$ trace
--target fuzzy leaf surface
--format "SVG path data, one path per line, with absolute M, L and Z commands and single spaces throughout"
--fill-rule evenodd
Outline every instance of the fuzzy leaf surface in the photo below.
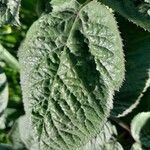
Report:
M 100 131 L 106 120 L 112 107 L 112 99 L 115 90 L 118 90 L 124 77 L 124 61 L 122 49 L 122 44 L 114 17 L 106 7 L 95 1 L 82 5 L 73 0 L 67 0 L 63 1 L 53 0 L 51 3 L 54 10 L 49 14 L 41 16 L 38 21 L 35 22 L 29 30 L 26 38 L 19 50 L 19 58 L 22 70 L 21 71 L 21 81 L 23 93 L 23 99 L 26 113 L 31 120 L 31 124 L 40 150 L 51 149 L 60 150 L 73 150 L 81 146 L 86 143 Z
M 119 142 L 118 143 L 115 137 L 117 134 L 117 132 L 116 127 L 109 122 L 107 122 L 103 127 L 100 133 L 97 135 L 91 140 L 86 145 L 79 149 L 77 150 L 112 150 L 110 149 L 115 150 L 123 150 L 123 149 Z

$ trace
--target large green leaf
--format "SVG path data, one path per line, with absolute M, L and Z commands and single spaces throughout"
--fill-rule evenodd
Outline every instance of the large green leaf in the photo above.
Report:
M 100 0 L 103 2 L 107 5 L 109 6 L 120 13 L 123 16 L 140 26 L 149 31 L 150 31 L 150 1 L 148 0 Z
M 58 0 L 53 0 L 51 3 L 53 7 L 53 12 L 49 14 L 41 16 L 39 20 L 35 22 L 29 30 L 26 38 L 19 50 L 19 56 L 21 67 L 21 82 L 23 93 L 23 98 L 26 112 L 31 122 L 38 145 L 40 150 L 51 149 L 60 150 L 75 149 L 86 143 L 100 131 L 106 120 L 112 107 L 112 99 L 115 90 L 118 90 L 124 77 L 124 61 L 122 49 L 122 44 L 114 17 L 106 7 L 95 1 L 81 5 L 73 0 L 66 0 L 62 1 Z
M 15 25 L 18 25 L 19 23 L 19 11 L 21 0 L 0 0 L 0 26 L 4 25 L 5 24 L 11 23 Z
M 109 122 L 107 122 L 102 129 L 98 135 L 96 136 L 86 144 L 86 145 L 79 149 L 80 150 L 123 150 L 122 145 L 121 147 L 120 143 L 118 143 L 115 137 L 117 135 L 117 131 L 114 125 L 113 125 Z
M 135 25 L 122 18 L 119 18 L 118 21 L 119 21 L 120 29 L 122 36 L 124 40 L 125 57 L 126 61 L 126 71 L 125 80 L 123 85 L 118 93 L 116 94 L 114 102 L 114 107 L 112 111 L 112 115 L 115 116 L 121 117 L 126 115 L 130 112 L 138 105 L 140 100 L 144 93 L 150 85 L 150 43 L 149 45 L 150 38 L 150 34 L 149 32 L 145 32 L 143 31 Z
M 139 113 L 139 114 L 135 116 L 131 123 L 131 131 L 132 135 L 136 142 L 140 144 L 142 148 L 142 146 L 143 146 L 150 149 L 150 141 L 149 143 L 150 139 L 150 112 L 142 112 L 144 113 Z

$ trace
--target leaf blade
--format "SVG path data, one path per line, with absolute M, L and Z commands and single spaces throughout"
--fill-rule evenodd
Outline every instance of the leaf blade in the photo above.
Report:
M 28 33 L 25 41 L 22 45 L 19 51 L 19 58 L 22 66 L 21 77 L 25 108 L 27 115 L 31 118 L 34 131 L 38 138 L 36 140 L 41 150 L 46 148 L 66 150 L 67 149 L 75 149 L 87 141 L 98 132 L 105 122 L 112 106 L 112 99 L 114 91 L 120 87 L 124 77 L 124 63 L 121 40 L 117 28 L 115 21 L 111 13 L 103 6 L 99 2 L 94 2 L 81 6 L 74 0 L 70 1 L 66 0 L 62 5 L 56 0 L 52 3 L 54 8 L 52 13 L 48 15 L 43 15 L 31 28 Z M 38 105 L 42 96 L 45 99 L 42 105 Z M 109 48 L 111 47 L 109 40 L 113 43 L 113 49 Z M 94 46 L 94 38 L 98 46 Z M 88 32 L 94 36 L 87 36 Z M 119 60 L 121 68 L 117 66 Z M 110 68 L 110 62 L 114 64 Z M 94 30 L 96 23 L 97 29 Z M 100 13 L 96 14 L 100 9 Z M 96 37 L 97 33 L 100 37 Z M 119 44 L 115 44 L 117 40 Z M 97 43 L 101 41 L 101 45 Z M 101 64 L 98 60 L 102 60 Z M 113 73 L 111 78 L 109 75 Z M 107 19 L 105 14 L 109 17 Z M 104 38 L 100 36 L 105 36 Z

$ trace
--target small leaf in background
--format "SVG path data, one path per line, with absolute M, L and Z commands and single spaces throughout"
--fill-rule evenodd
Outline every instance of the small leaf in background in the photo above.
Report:
M 150 112 L 143 112 L 141 113 L 140 113 L 134 117 L 131 123 L 131 131 L 132 135 L 136 142 L 140 144 L 141 146 L 142 148 L 143 146 L 143 150 L 145 150 L 144 147 L 148 149 L 150 149 Z
M 134 108 L 136 108 L 140 101 L 140 100 L 144 93 L 150 85 L 150 33 L 140 30 L 142 29 L 124 19 L 123 17 L 118 16 L 118 20 L 120 28 L 121 33 L 124 40 L 124 48 L 126 63 L 125 61 L 126 67 L 126 69 L 125 80 L 122 87 L 121 87 L 119 92 L 116 93 L 114 103 L 114 107 L 111 113 L 114 116 L 122 117 L 126 115 L 131 112 Z
M 19 12 L 21 0 L 0 0 L 0 27 L 6 24 L 12 23 L 10 24 L 18 25 L 20 24 L 19 19 Z

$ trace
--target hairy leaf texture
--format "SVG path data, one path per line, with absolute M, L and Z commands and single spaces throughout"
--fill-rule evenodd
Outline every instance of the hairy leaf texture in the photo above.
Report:
M 99 134 L 97 135 L 84 146 L 81 148 L 77 150 L 123 150 L 123 149 L 119 142 L 118 143 L 115 137 L 117 134 L 117 132 L 116 127 L 109 122 L 107 122 L 103 127 Z
M 19 58 L 21 66 L 21 81 L 23 93 L 23 97 L 26 113 L 29 117 L 40 150 L 50 149 L 53 150 L 73 150 L 81 146 L 86 143 L 100 131 L 106 120 L 112 107 L 112 99 L 115 90 L 118 90 L 124 77 L 124 61 L 121 41 L 115 20 L 113 16 L 106 7 L 95 1 L 81 5 L 73 0 L 66 0 L 62 1 L 58 0 L 54 0 L 51 2 L 53 10 L 50 14 L 42 15 L 32 26 L 29 30 L 26 38 L 19 50 Z
M 80 148 L 76 149 L 79 150 L 111 150 L 109 149 L 118 150 L 123 150 L 122 146 L 120 144 L 115 137 L 117 136 L 117 132 L 116 127 L 109 122 L 106 122 L 106 123 L 102 128 L 100 132 L 91 140 L 86 144 Z M 13 148 L 15 148 L 15 150 L 25 149 L 25 147 L 30 150 L 33 150 L 38 149 L 38 144 L 34 141 L 32 131 L 32 129 L 28 120 L 27 116 L 23 116 L 19 118 L 13 128 L 13 129 L 10 134 L 10 140 L 11 140 L 13 144 Z
M 150 149 L 150 142 L 149 144 L 150 138 L 150 112 L 143 112 L 141 113 L 140 113 L 134 117 L 131 123 L 131 131 L 132 135 L 136 142 L 140 144 L 141 146 L 142 148 L 143 146 L 143 150 Z
M 123 39 L 124 39 L 124 44 L 126 63 L 126 70 L 125 81 L 119 92 L 117 92 L 115 96 L 114 107 L 112 111 L 112 115 L 115 116 L 121 117 L 126 115 L 132 111 L 138 105 L 143 94 L 147 89 L 150 85 L 150 36 L 149 32 L 143 31 L 135 25 L 129 22 L 122 18 L 119 18 L 120 31 L 121 31 Z
M 21 0 L 0 0 L 0 26 L 1 26 L 5 24 L 11 23 L 15 25 L 19 25 L 19 11 Z
M 117 11 L 123 16 L 140 26 L 149 31 L 150 31 L 150 1 L 148 0 L 102 0 L 103 3 L 104 1 L 104 3 L 112 8 Z

